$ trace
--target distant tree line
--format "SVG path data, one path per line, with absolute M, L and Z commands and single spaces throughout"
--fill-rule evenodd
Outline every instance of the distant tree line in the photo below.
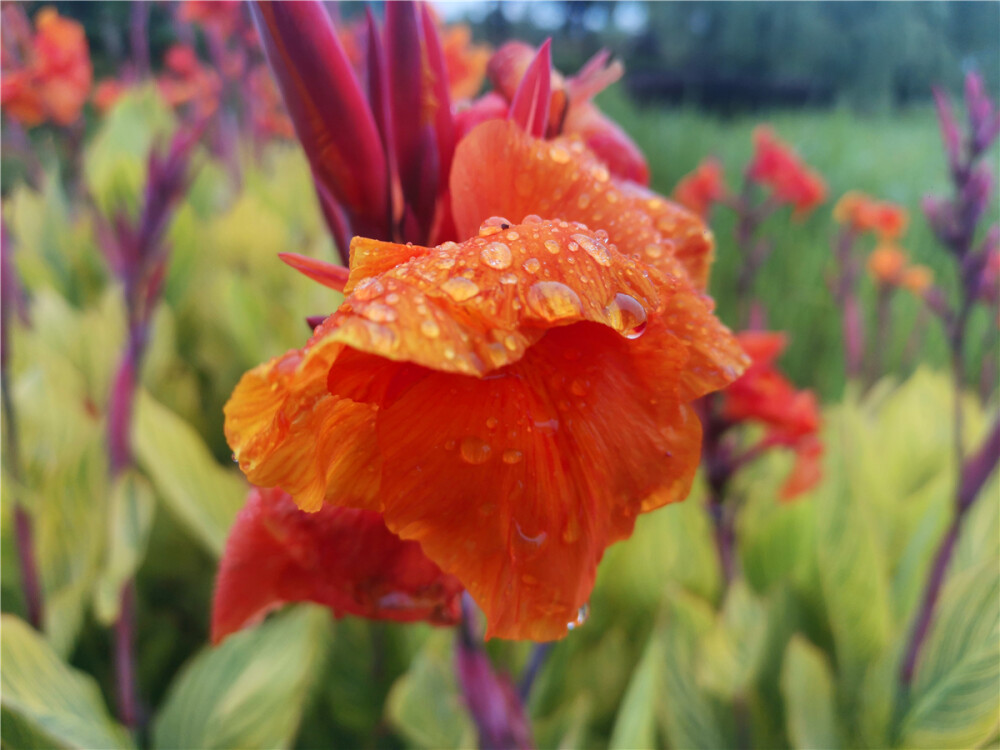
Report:
M 780 106 L 847 104 L 861 110 L 901 107 L 929 99 L 932 84 L 958 88 L 966 70 L 980 69 L 993 92 L 1000 88 L 1000 2 L 708 2 L 652 2 L 644 4 L 646 21 L 637 33 L 625 33 L 615 22 L 615 14 L 635 11 L 604 0 L 575 0 L 561 3 L 563 28 L 554 32 L 531 29 L 531 11 L 516 24 L 506 19 L 510 11 L 498 3 L 480 24 L 482 36 L 498 41 L 512 33 L 540 37 L 553 32 L 560 42 L 555 48 L 562 64 L 569 70 L 602 45 L 612 47 L 627 64 L 629 89 L 639 98 L 668 100 L 727 110 Z

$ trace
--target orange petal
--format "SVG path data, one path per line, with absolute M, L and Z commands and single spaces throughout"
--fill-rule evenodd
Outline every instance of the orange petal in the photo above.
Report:
M 459 236 L 469 236 L 489 216 L 506 216 L 517 221 L 532 213 L 546 218 L 582 222 L 592 229 L 604 229 L 621 252 L 668 273 L 678 273 L 678 261 L 699 288 L 704 288 L 715 242 L 710 231 L 697 216 L 635 184 L 614 182 L 607 167 L 575 138 L 563 138 L 548 142 L 531 138 L 509 122 L 493 121 L 479 125 L 457 145 L 451 176 L 452 209 Z
M 403 622 L 428 621 L 434 624 L 453 625 L 460 619 L 461 584 L 427 559 L 416 542 L 403 541 L 389 531 L 378 512 L 328 506 L 313 515 L 299 510 L 290 496 L 280 490 L 253 488 L 229 535 L 220 567 L 213 601 L 212 640 L 216 643 L 278 606 L 289 602 L 310 601 L 330 607 L 336 616 L 350 615 Z
M 303 351 L 293 351 L 245 374 L 225 407 L 225 433 L 235 458 L 250 482 L 266 487 L 280 487 L 292 495 L 304 510 L 315 511 L 334 496 L 351 499 L 355 505 L 370 506 L 377 491 L 380 459 L 374 439 L 374 407 L 332 397 L 327 388 L 328 371 L 342 346 L 335 342 L 314 338 L 315 345 L 308 345 Z
M 586 322 L 550 330 L 520 361 L 481 379 L 421 369 L 417 374 L 396 364 L 395 389 L 368 395 L 378 399 L 377 433 L 383 464 L 380 506 L 388 527 L 403 538 L 417 540 L 429 558 L 461 580 L 487 615 L 490 636 L 543 640 L 561 637 L 589 596 L 597 564 L 608 544 L 630 535 L 636 514 L 686 495 L 698 463 L 701 425 L 689 405 L 678 400 L 679 379 L 688 359 L 685 346 L 656 318 L 639 340 L 628 339 L 605 327 Z M 372 378 L 390 368 L 382 358 L 361 354 L 353 367 L 366 367 Z M 340 360 L 331 371 L 331 384 L 338 381 Z

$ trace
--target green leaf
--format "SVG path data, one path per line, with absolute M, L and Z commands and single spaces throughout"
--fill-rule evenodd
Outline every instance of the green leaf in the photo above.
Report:
M 146 479 L 134 471 L 128 471 L 117 478 L 111 491 L 108 518 L 107 552 L 95 594 L 95 615 L 104 625 L 110 625 L 117 618 L 120 608 L 122 586 L 135 574 L 144 557 L 155 510 L 155 500 L 152 488 Z
M 950 579 L 938 603 L 935 619 L 919 660 L 910 696 L 909 707 L 901 723 L 901 745 L 914 748 L 973 747 L 989 739 L 997 727 L 997 689 L 1000 682 L 1000 571 L 995 560 L 986 560 Z
M 674 591 L 669 595 L 666 622 L 656 633 L 662 640 L 664 657 L 662 677 L 664 687 L 659 709 L 662 729 L 672 747 L 714 749 L 735 746 L 732 708 L 703 690 L 696 679 L 700 659 L 699 644 L 713 626 L 716 614 L 704 601 L 679 591 Z
M 728 590 L 722 614 L 701 640 L 701 658 L 697 675 L 700 684 L 711 692 L 726 700 L 733 700 L 746 691 L 759 672 L 763 658 L 768 633 L 767 612 L 765 606 L 752 595 L 743 581 L 735 581 Z
M 388 719 L 409 742 L 415 746 L 445 749 L 475 747 L 476 732 L 459 691 L 454 669 L 454 631 L 438 630 L 431 634 L 420 653 L 415 658 L 409 671 L 394 684 L 387 699 L 386 711 Z
M 664 658 L 663 646 L 659 638 L 651 637 L 640 661 L 633 674 L 624 696 L 616 719 L 609 746 L 624 750 L 656 747 L 656 707 L 662 694 L 662 666 Z
M 835 690 L 834 677 L 824 653 L 800 636 L 793 636 L 786 651 L 781 677 L 781 686 L 786 708 L 788 734 L 794 747 L 800 750 L 812 749 L 833 750 L 842 746 L 836 720 Z
M 832 438 L 827 441 L 831 449 L 827 480 L 817 497 L 817 554 L 821 586 L 836 647 L 838 673 L 842 679 L 841 688 L 849 704 L 856 696 L 856 690 L 869 663 L 879 655 L 889 642 L 892 632 L 887 564 L 864 496 L 851 490 L 846 481 L 845 444 L 850 445 L 857 428 L 842 420 L 830 431 Z
M 124 748 L 133 746 L 125 730 L 110 718 L 96 682 L 91 677 L 72 668 L 63 662 L 40 635 L 20 619 L 11 615 L 1 615 L 2 637 L 0 641 L 0 657 L 3 667 L 0 677 L 0 705 L 4 708 L 1 735 L 4 747 Z
M 137 459 L 153 482 L 158 494 L 174 514 L 217 556 L 221 554 L 228 530 L 245 499 L 248 486 L 237 472 L 225 469 L 215 462 L 199 434 L 178 416 L 164 407 L 143 390 L 137 394 L 135 417 L 132 436 Z
M 299 606 L 254 629 L 234 634 L 218 647 L 205 649 L 186 665 L 169 689 L 164 705 L 153 726 L 153 747 L 158 748 L 277 748 L 291 746 L 317 668 L 323 661 L 323 654 L 328 644 L 329 619 L 325 609 L 312 606 Z

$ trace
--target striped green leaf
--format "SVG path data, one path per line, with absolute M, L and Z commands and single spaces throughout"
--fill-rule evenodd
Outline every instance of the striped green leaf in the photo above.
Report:
M 639 663 L 634 671 L 623 698 L 617 716 L 609 745 L 611 749 L 631 750 L 656 747 L 657 724 L 656 719 L 656 709 L 663 692 L 662 671 L 664 657 L 662 641 L 654 635 L 650 639 Z
M 153 725 L 153 747 L 162 749 L 193 748 L 208 750 L 215 748 L 282 748 L 291 746 L 306 703 L 309 689 L 328 643 L 329 625 L 327 612 L 320 607 L 300 606 L 269 621 L 260 627 L 233 635 L 220 646 L 205 649 L 185 666 L 170 688 L 162 710 Z
M 836 721 L 835 690 L 834 677 L 825 655 L 801 636 L 793 636 L 786 651 L 781 677 L 781 688 L 785 703 L 788 736 L 796 750 L 835 750 L 843 745 Z
M 4 748 L 52 747 L 65 748 L 127 748 L 133 746 L 126 731 L 110 717 L 97 684 L 91 677 L 76 670 L 64 663 L 41 636 L 23 621 L 11 615 L 2 615 L 2 636 L 0 643 L 0 660 L 4 666 L 0 674 L 0 704 L 3 710 L 0 734 Z
M 929 748 L 974 747 L 986 741 L 994 734 L 998 721 L 998 687 L 1000 683 L 1000 571 L 994 558 L 951 578 L 938 604 L 935 620 L 922 652 L 914 679 L 908 710 L 901 724 L 901 746 L 913 748 Z
M 236 471 L 223 468 L 214 460 L 200 435 L 185 421 L 141 390 L 137 398 L 133 442 L 137 458 L 168 508 L 214 554 L 221 555 L 228 529 L 246 498 L 247 485 Z

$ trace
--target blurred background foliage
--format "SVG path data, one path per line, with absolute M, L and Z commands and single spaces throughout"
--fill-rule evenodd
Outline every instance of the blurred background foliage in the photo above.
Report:
M 125 333 L 120 288 L 111 282 L 99 250 L 93 213 L 133 202 L 144 184 L 147 153 L 177 126 L 152 89 L 127 94 L 102 121 L 90 117 L 82 175 L 89 201 L 70 198 L 49 131 L 35 137 L 48 177 L 38 191 L 18 179 L 17 165 L 3 161 L 3 205 L 18 274 L 29 294 L 28 324 L 14 322 L 10 373 L 22 449 L 23 476 L 3 476 L 1 737 L 4 747 L 321 747 L 470 747 L 476 737 L 454 677 L 453 631 L 331 619 L 318 607 L 294 607 L 212 649 L 206 645 L 213 576 L 225 535 L 247 492 L 222 436 L 222 406 L 243 371 L 303 341 L 306 315 L 332 311 L 340 297 L 283 267 L 274 256 L 282 250 L 330 259 L 334 251 L 317 207 L 306 161 L 293 143 L 240 144 L 241 182 L 203 150 L 196 155 L 197 177 L 167 231 L 173 252 L 163 302 L 157 311 L 133 431 L 139 471 L 110 484 L 104 444 L 108 394 Z M 741 578 L 724 592 L 700 484 L 687 501 L 641 517 L 631 541 L 613 546 L 601 567 L 588 624 L 554 646 L 528 704 L 538 747 L 926 747 L 997 747 L 997 687 L 1000 676 L 1000 485 L 995 475 L 966 524 L 911 691 L 898 688 L 900 653 L 932 554 L 947 524 L 958 475 L 949 450 L 951 397 L 943 339 L 933 328 L 917 342 L 919 358 L 905 354 L 919 303 L 897 294 L 889 376 L 865 394 L 844 381 L 837 308 L 826 286 L 834 227 L 828 204 L 803 221 L 773 218 L 776 246 L 756 289 L 772 328 L 789 331 L 792 344 L 781 365 L 799 386 L 816 388 L 825 402 L 826 482 L 792 504 L 775 500 L 791 459 L 773 454 L 743 474 L 735 487 Z M 993 3 L 649 4 L 641 31 L 629 36 L 612 21 L 619 7 L 593 1 L 563 7 L 556 62 L 567 71 L 602 42 L 621 50 L 636 76 L 602 95 L 599 104 L 637 140 L 651 162 L 655 190 L 665 193 L 705 155 L 716 154 L 731 171 L 750 159 L 752 127 L 764 118 L 826 178 L 833 199 L 853 188 L 905 205 L 913 216 L 906 249 L 947 281 L 949 271 L 917 209 L 921 195 L 944 188 L 946 169 L 927 92 L 930 82 L 957 83 L 964 67 L 979 65 L 996 92 L 1000 6 Z M 148 736 L 131 739 L 114 719 L 110 631 L 117 612 L 112 590 L 134 573 L 138 580 L 138 678 L 150 728 Z M 708 83 L 728 77 L 774 82 L 802 77 L 834 92 L 801 108 L 715 107 L 705 99 Z M 47 613 L 43 636 L 27 627 L 12 540 L 11 491 L 33 512 Z M 117 52 L 107 25 L 124 25 L 125 3 L 55 4 L 87 25 L 98 71 L 114 69 Z M 539 38 L 553 30 L 530 26 L 531 12 L 491 5 L 469 9 L 483 38 Z M 711 288 L 723 321 L 735 316 L 733 227 L 724 214 L 713 225 L 720 246 Z M 649 70 L 692 77 L 680 100 L 633 99 Z M 964 408 L 968 445 L 975 445 L 998 407 L 969 393 Z M 516 677 L 529 657 L 530 643 L 491 642 L 495 662 Z M 974 376 L 995 339 L 995 320 L 976 320 L 969 369 Z M 171 41 L 153 9 L 153 55 Z

